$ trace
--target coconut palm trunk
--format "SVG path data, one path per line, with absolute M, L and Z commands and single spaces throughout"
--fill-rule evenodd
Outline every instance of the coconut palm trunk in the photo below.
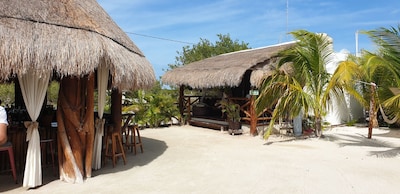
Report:
M 368 135 L 368 139 L 370 139 L 372 138 L 372 134 L 373 128 L 375 128 L 379 127 L 379 124 L 377 118 L 377 111 L 375 107 L 376 106 L 375 99 L 375 87 L 377 87 L 373 84 L 372 83 L 370 87 L 371 91 L 370 107 L 369 112 L 369 120 Z
M 317 137 L 321 137 L 322 133 L 322 121 L 321 117 L 315 117 L 315 134 Z
M 61 80 L 58 102 L 57 118 L 58 126 L 58 148 L 60 175 L 60 179 L 72 183 L 82 183 L 84 178 L 91 176 L 91 168 L 94 137 L 94 77 L 93 74 L 81 78 L 73 77 L 66 77 Z

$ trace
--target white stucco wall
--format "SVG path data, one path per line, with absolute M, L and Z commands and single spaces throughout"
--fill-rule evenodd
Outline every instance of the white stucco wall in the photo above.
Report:
M 352 97 L 348 94 L 344 94 L 344 102 L 338 99 L 333 99 L 333 102 L 329 112 L 328 113 L 325 118 L 325 121 L 329 122 L 332 126 L 333 125 L 343 124 L 354 119 L 357 120 L 365 116 L 363 114 L 363 109 L 361 105 Z M 334 53 L 332 62 L 326 65 L 326 66 L 328 73 L 333 74 L 337 67 L 339 62 L 344 61 L 350 52 L 346 50 L 341 50 L 340 52 L 336 53 Z

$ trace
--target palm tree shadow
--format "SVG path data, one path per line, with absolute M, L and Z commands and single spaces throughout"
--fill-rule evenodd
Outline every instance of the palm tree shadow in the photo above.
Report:
M 382 137 L 396 138 L 400 138 L 400 129 L 396 128 L 391 128 L 387 130 L 386 131 L 388 132 L 377 134 L 373 134 L 373 136 Z
M 330 135 L 326 135 L 325 140 L 337 143 L 340 147 L 351 146 L 373 147 L 391 147 L 391 145 L 390 145 L 385 142 L 379 141 L 375 139 L 366 139 L 368 138 L 361 134 L 354 135 L 344 134 L 328 134 Z
M 271 141 L 269 141 L 263 144 L 264 145 L 271 145 L 277 143 L 282 143 L 296 141 L 300 141 L 309 139 L 309 137 L 287 137 L 286 139 Z
M 288 139 L 284 140 L 274 141 L 269 141 L 263 144 L 266 145 L 271 145 L 275 143 L 281 143 L 294 141 L 294 139 Z
M 393 158 L 398 156 L 399 154 L 400 156 L 400 148 L 394 148 L 384 151 L 370 151 L 370 156 L 375 156 L 379 158 Z
M 327 135 L 327 136 L 326 140 L 331 141 L 336 143 L 341 147 L 350 146 L 367 147 L 384 148 L 388 148 L 388 150 L 380 151 L 370 151 L 368 155 L 371 156 L 375 156 L 381 158 L 392 158 L 397 156 L 400 155 L 400 148 L 396 147 L 389 143 L 378 139 L 369 139 L 365 136 L 360 134 L 356 135 L 340 134 L 337 134 L 333 135 Z

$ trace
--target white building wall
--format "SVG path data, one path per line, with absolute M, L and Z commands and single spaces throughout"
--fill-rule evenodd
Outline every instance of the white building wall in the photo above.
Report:
M 333 125 L 343 124 L 353 120 L 358 120 L 364 117 L 363 110 L 362 106 L 352 97 L 346 93 L 344 96 L 344 103 L 339 99 L 333 99 L 332 107 L 329 107 L 329 111 L 325 118 L 325 122 L 326 121 Z M 345 50 L 341 50 L 340 52 L 334 53 L 332 62 L 326 66 L 328 73 L 333 74 L 337 67 L 339 62 L 346 60 L 347 56 L 349 55 L 349 51 Z

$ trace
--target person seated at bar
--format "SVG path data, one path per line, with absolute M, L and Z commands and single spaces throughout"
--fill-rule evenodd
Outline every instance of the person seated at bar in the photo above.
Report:
M 1 99 L 0 102 L 0 146 L 6 143 L 7 141 L 7 128 L 8 124 L 7 117 L 7 112 L 6 112 L 4 107 L 2 106 L 1 105 Z

